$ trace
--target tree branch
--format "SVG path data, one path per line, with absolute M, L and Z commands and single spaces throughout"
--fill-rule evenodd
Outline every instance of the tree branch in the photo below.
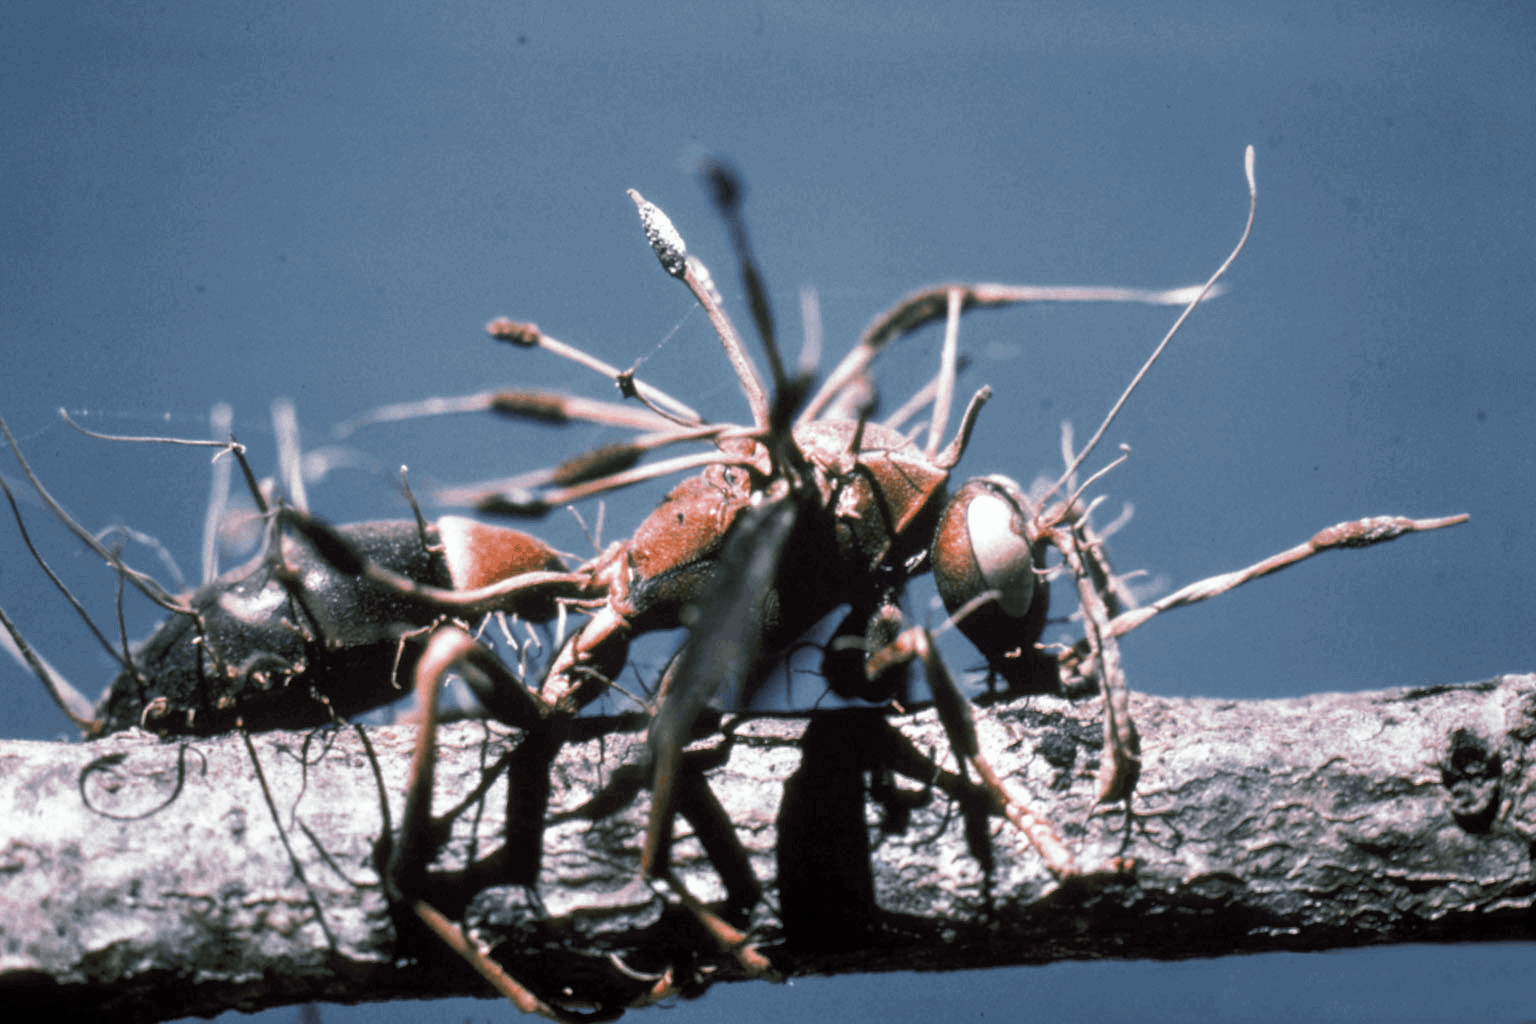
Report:
M 933 712 L 893 721 L 912 746 L 879 750 L 859 737 L 891 735 L 869 714 L 827 718 L 801 746 L 804 718 L 763 718 L 740 723 L 728 752 L 717 734 L 694 759 L 729 759 L 706 775 L 767 893 L 751 914 L 751 934 L 781 974 L 976 967 L 1079 957 L 1184 957 L 1428 940 L 1529 938 L 1536 920 L 1536 676 L 1509 676 L 1483 683 L 1256 702 L 1132 697 L 1144 758 L 1130 819 L 1120 805 L 1090 809 L 1102 739 L 1099 702 L 1034 698 L 977 712 L 984 753 L 1026 802 L 1052 820 L 1085 867 L 1130 857 L 1135 867 L 1056 881 L 1021 835 L 993 817 L 989 875 L 968 846 L 955 776 L 938 778 L 925 804 L 918 783 L 885 791 L 881 768 L 910 769 L 914 753 L 948 750 Z M 374 770 L 358 734 L 345 730 L 253 736 L 274 816 L 240 735 L 176 744 L 128 733 L 85 744 L 0 742 L 0 994 L 12 1009 L 142 1021 L 311 1000 L 350 1001 L 487 992 L 460 959 L 402 917 L 400 939 L 372 865 L 384 822 Z M 684 991 L 741 974 L 669 892 L 637 879 L 646 794 L 622 807 L 645 751 L 638 723 L 609 722 L 606 735 L 572 738 L 556 760 L 543 842 L 502 845 L 507 783 L 502 779 L 458 818 L 425 898 L 466 925 L 515 978 L 553 1004 L 617 1009 L 670 979 Z M 462 800 L 520 735 L 473 721 L 443 728 L 436 801 L 440 813 Z M 701 900 L 722 900 L 727 866 L 705 806 L 678 821 L 673 860 L 680 878 Z M 466 885 L 455 895 L 444 872 L 471 859 L 506 867 L 526 848 L 543 851 L 537 887 Z M 394 821 L 398 821 L 410 752 L 410 728 L 369 729 Z

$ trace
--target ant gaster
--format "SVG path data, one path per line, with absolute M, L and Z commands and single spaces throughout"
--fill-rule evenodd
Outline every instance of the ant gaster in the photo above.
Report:
M 399 699 L 432 628 L 452 615 L 475 621 L 492 610 L 515 612 L 531 622 L 546 622 L 557 613 L 550 588 L 571 585 L 562 560 L 549 546 L 524 532 L 449 515 L 430 523 L 421 518 L 329 526 L 301 509 L 268 506 L 236 443 L 222 444 L 240 460 L 256 501 L 269 526 L 264 552 L 186 594 L 172 595 L 147 575 L 130 568 L 64 511 L 39 480 L 2 421 L 6 439 L 41 499 L 70 530 L 147 597 L 170 613 L 142 644 L 121 650 L 101 640 L 122 668 L 95 706 L 35 654 L 2 610 L 0 623 L 67 716 L 90 738 L 136 726 L 161 735 L 213 735 L 234 730 L 301 729 L 348 718 Z M 487 702 L 508 691 L 510 673 L 483 648 L 477 661 Z M 23 524 L 8 487 L 0 480 L 19 524 Z

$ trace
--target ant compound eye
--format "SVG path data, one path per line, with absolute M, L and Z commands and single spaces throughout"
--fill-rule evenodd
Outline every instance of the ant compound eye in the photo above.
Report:
M 958 628 L 987 659 L 988 667 L 1009 685 L 1027 692 L 1047 692 L 1055 686 L 1055 669 L 1043 670 L 1033 651 L 1047 618 L 1050 589 L 1039 584 L 1036 571 L 1044 565 L 1032 550 L 1027 533 L 1028 518 L 1009 487 L 989 479 L 974 479 L 959 489 L 943 510 L 930 554 L 937 587 L 950 616 L 959 616 Z M 995 593 L 996 600 L 981 599 Z
M 1007 614 L 1017 617 L 1028 611 L 1036 582 L 1030 546 L 1019 525 L 1017 509 L 1002 496 L 989 490 L 972 498 L 966 509 L 966 520 L 974 559 L 986 588 L 999 591 L 998 603 Z

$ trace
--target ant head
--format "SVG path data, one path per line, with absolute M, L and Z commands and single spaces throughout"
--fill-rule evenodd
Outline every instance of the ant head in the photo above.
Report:
M 938 590 L 954 623 L 987 659 L 989 667 L 1012 687 L 1041 688 L 1047 684 L 1037 676 L 1033 648 L 1045 625 L 1050 594 L 1040 575 L 1044 567 L 1044 532 L 1033 506 L 1015 482 L 1005 477 L 995 476 L 970 480 L 956 492 L 942 512 L 930 554 Z

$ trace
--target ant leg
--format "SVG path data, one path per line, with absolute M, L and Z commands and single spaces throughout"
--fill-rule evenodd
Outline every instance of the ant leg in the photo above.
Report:
M 696 767 L 686 774 L 676 793 L 676 809 L 692 826 L 711 864 L 719 874 L 725 887 L 729 906 L 743 913 L 749 912 L 761 899 L 762 888 L 752 869 L 747 855 L 735 833 L 735 826 L 708 784 L 701 769 Z
M 1075 669 L 1088 673 L 1079 662 L 1086 661 L 1097 676 L 1104 701 L 1105 757 L 1100 761 L 1098 803 L 1107 803 L 1129 798 L 1140 771 L 1140 741 L 1130 715 L 1128 691 L 1117 642 L 1110 623 L 1121 599 L 1101 541 L 1088 524 L 1094 505 L 1080 511 L 1070 502 L 1042 511 L 1023 494 L 1016 483 L 1002 476 L 988 477 L 989 484 L 1000 489 L 1019 510 L 1030 510 L 1023 529 L 1035 554 L 1037 571 L 1045 544 L 1057 548 L 1074 579 L 1085 624 L 1086 653 L 1075 649 L 1061 663 L 1063 686 L 1072 687 L 1071 672 Z M 1062 481 L 1071 480 L 1074 467 Z M 1070 439 L 1064 437 L 1064 444 L 1070 449 Z
M 675 677 L 666 684 L 666 696 L 650 727 L 648 740 L 655 769 L 652 812 L 641 862 L 645 871 L 658 862 L 664 830 L 669 827 L 671 793 L 683 751 L 699 713 L 717 693 L 726 692 L 731 699 L 739 696 L 738 690 L 748 685 L 762 645 L 762 604 L 776 574 L 781 555 L 796 524 L 800 499 L 792 493 L 744 510 L 727 538 L 690 634 L 676 663 Z
M 709 786 L 704 772 L 715 763 L 723 763 L 729 755 L 731 736 L 715 750 L 701 752 L 702 757 L 687 756 L 679 763 L 680 770 L 671 790 L 674 809 L 689 822 L 726 889 L 729 910 L 747 916 L 760 900 L 763 891 L 752 869 L 750 861 L 735 832 L 735 826 Z M 670 868 L 668 851 L 663 847 L 647 874 L 664 880 L 683 904 L 712 936 L 723 951 L 732 955 L 746 971 L 755 976 L 771 972 L 772 964 L 749 942 L 749 936 L 695 898 Z
M 630 804 L 643 788 L 653 788 L 652 830 L 642 854 L 641 874 L 664 882 L 725 953 L 731 954 L 754 977 L 771 971 L 771 964 L 749 941 L 749 936 L 698 900 L 670 868 L 673 814 L 680 814 L 688 821 L 726 890 L 726 905 L 732 913 L 747 916 L 761 899 L 762 889 L 730 818 L 708 785 L 705 773 L 728 760 L 732 739 L 728 729 L 724 741 L 713 748 L 679 753 L 663 780 L 662 797 L 657 797 L 651 768 L 637 766 L 617 771 L 607 787 L 586 804 L 562 816 L 594 820 L 614 814 Z
M 670 867 L 671 813 L 679 814 L 688 821 L 725 888 L 728 912 L 747 916 L 762 898 L 762 887 L 754 873 L 748 855 L 736 835 L 733 822 L 708 785 L 705 773 L 727 761 L 732 740 L 728 730 L 724 742 L 710 749 L 689 751 L 680 757 L 670 788 L 669 805 L 672 809 L 657 845 L 658 854 L 641 866 L 645 877 L 663 881 L 724 951 L 736 957 L 745 970 L 756 976 L 767 972 L 772 964 L 749 943 L 747 935 L 694 897 Z M 614 773 L 607 786 L 582 806 L 556 816 L 557 821 L 579 818 L 595 821 L 622 811 L 652 782 L 650 769 L 639 764 L 622 767 Z
M 976 771 L 983 789 L 991 799 L 994 811 L 1005 817 L 1024 834 L 1044 859 L 1049 869 L 1060 878 L 1079 874 L 1075 860 L 1049 822 L 1017 799 L 1007 788 L 981 752 L 968 699 L 961 691 L 933 645 L 930 632 L 921 626 L 906 631 L 890 646 L 872 656 L 867 671 L 873 677 L 897 662 L 916 659 L 922 662 L 939 716 L 958 760 Z
M 772 962 L 752 945 L 747 934 L 731 925 L 691 894 L 683 883 L 669 868 L 660 875 L 682 904 L 705 928 L 723 951 L 733 955 L 744 970 L 754 977 L 770 974 L 772 970 Z
M 1246 243 L 1252 224 L 1257 193 L 1253 173 L 1253 150 L 1250 146 L 1245 153 L 1245 172 L 1250 194 L 1249 217 L 1241 238 L 1233 252 L 1204 285 L 1163 291 L 1114 287 L 1048 286 L 1013 286 L 997 284 L 943 284 L 914 291 L 878 317 L 865 330 L 860 339 L 828 377 L 801 414 L 801 423 L 818 417 L 846 389 L 856 384 L 876 357 L 890 343 L 941 317 L 952 321 L 958 314 L 952 311 L 958 295 L 959 314 L 973 308 L 1036 302 L 1117 302 L 1185 306 L 1184 311 L 1112 411 L 1083 454 L 1094 447 L 1131 392 L 1196 306 L 1222 293 L 1217 282 Z M 1059 480 L 1052 493 L 1064 484 Z
M 690 823 L 727 889 L 728 904 L 749 910 L 760 899 L 761 889 L 744 851 L 734 833 L 734 825 L 709 788 L 701 770 L 691 766 L 680 771 L 672 786 L 671 794 L 672 804 Z M 749 935 L 729 922 L 694 896 L 669 865 L 670 853 L 663 849 L 654 862 L 643 869 L 647 877 L 663 880 L 680 902 L 708 933 L 722 951 L 733 956 L 750 976 L 761 976 L 772 972 L 772 963 L 751 943 Z M 670 839 L 670 826 L 665 831 Z
M 562 1014 L 541 1000 L 507 973 L 477 945 L 471 942 L 459 927 L 424 901 L 415 900 L 411 908 L 428 928 L 450 948 L 467 962 L 499 993 L 525 1014 L 536 1014 L 564 1024 L 584 1019 L 578 1016 Z
M 1096 579 L 1103 569 L 1079 541 L 1077 530 L 1069 525 L 1048 530 L 1048 539 L 1060 552 L 1074 577 L 1083 614 L 1089 655 L 1096 667 L 1104 702 L 1104 733 L 1107 756 L 1102 760 L 1098 776 L 1098 803 L 1108 803 L 1129 798 L 1140 772 L 1140 740 L 1129 710 L 1129 696 L 1117 640 L 1111 627 L 1108 606 Z
M 931 322 L 948 317 L 949 293 L 960 291 L 962 314 L 973 309 L 1042 302 L 1108 302 L 1182 306 L 1197 298 L 1203 301 L 1217 296 L 1219 288 L 1203 292 L 1199 286 L 1162 290 L 1153 290 L 1106 286 L 1051 286 L 953 283 L 925 287 L 907 295 L 869 324 L 853 348 L 824 380 L 820 388 L 801 414 L 800 423 L 819 418 L 844 390 L 853 385 L 889 344 Z
M 392 902 L 406 907 L 447 946 L 474 968 L 493 988 L 521 1010 L 564 1022 L 578 1019 L 561 1013 L 514 979 L 477 944 L 471 941 L 459 926 L 416 894 L 424 888 L 426 865 L 436 853 L 439 844 L 430 820 L 435 761 L 436 697 L 443 676 L 457 662 L 469 655 L 477 643 L 469 633 L 456 627 L 445 627 L 435 634 L 417 664 L 415 683 L 421 718 L 401 827 L 401 837 L 384 869 L 385 890 Z
M 880 352 L 891 342 L 939 318 L 953 319 L 952 307 L 958 294 L 959 313 L 974 308 L 1034 302 L 1122 302 L 1185 306 L 1183 312 L 1101 426 L 1081 457 L 1094 447 L 1138 383 L 1197 305 L 1220 294 L 1217 282 L 1243 248 L 1251 230 L 1256 202 L 1256 189 L 1253 170 L 1254 152 L 1251 146 L 1245 152 L 1245 173 L 1250 195 L 1248 219 L 1238 245 L 1203 286 L 1160 291 L 1114 287 L 974 285 L 946 284 L 921 289 L 903 298 L 893 307 L 876 318 L 802 411 L 801 423 L 815 418 L 847 388 L 860 378 Z M 1078 467 L 1074 463 L 1065 475 L 1070 476 Z M 1051 494 L 1063 487 L 1063 481 L 1058 481 Z

